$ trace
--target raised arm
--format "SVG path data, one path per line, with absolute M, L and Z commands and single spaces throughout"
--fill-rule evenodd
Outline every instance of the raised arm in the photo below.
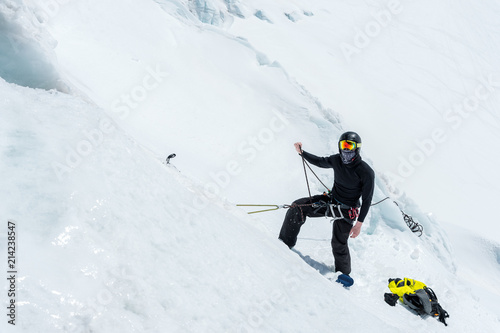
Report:
M 302 149 L 302 142 L 298 142 L 294 144 L 296 150 L 299 154 L 299 155 L 303 156 L 305 160 L 314 165 L 323 168 L 332 168 L 332 164 L 330 161 L 330 156 L 328 157 L 319 157 L 310 153 L 307 152 Z

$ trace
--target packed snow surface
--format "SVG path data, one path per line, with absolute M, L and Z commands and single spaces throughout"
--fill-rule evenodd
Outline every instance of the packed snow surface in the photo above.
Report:
M 7 260 L 8 220 L 16 229 L 16 280 L 12 285 L 6 259 L 0 304 L 4 310 L 1 332 L 494 332 L 500 331 L 500 237 L 500 227 L 489 206 L 498 198 L 500 179 L 496 171 L 499 119 L 499 6 L 496 2 L 368 1 L 332 1 L 145 0 L 13 0 L 0 2 L 0 93 L 1 251 Z M 249 215 L 235 204 L 286 204 L 308 195 L 300 157 L 294 152 L 293 143 L 301 140 L 306 151 L 323 156 L 335 153 L 339 134 L 355 129 L 363 139 L 363 158 L 377 171 L 374 202 L 391 197 L 372 208 L 358 238 L 349 240 L 355 284 L 348 290 L 336 283 L 330 244 L 331 222 L 327 218 L 308 219 L 292 252 L 277 239 L 285 210 Z M 447 327 L 433 318 L 416 316 L 400 304 L 393 308 L 384 302 L 388 278 L 409 277 L 422 281 L 434 289 L 443 308 L 450 314 Z M 424 227 L 421 238 L 406 226 L 400 208 Z M 313 169 L 328 187 L 334 182 L 331 170 Z M 313 194 L 327 190 L 309 173 Z M 15 299 L 15 326 L 8 322 L 10 299 Z M 166 165 L 165 158 L 173 152 L 178 155 Z M 14 284 L 16 297 L 9 295 Z

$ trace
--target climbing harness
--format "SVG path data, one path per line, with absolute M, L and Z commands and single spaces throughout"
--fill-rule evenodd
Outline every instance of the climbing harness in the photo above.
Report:
M 302 155 L 301 154 L 304 172 L 310 201 L 310 203 L 308 204 L 276 205 L 243 204 L 237 204 L 237 206 L 260 207 L 273 207 L 267 209 L 248 212 L 248 214 L 251 214 L 276 210 L 283 208 L 294 208 L 298 207 L 301 212 L 302 221 L 305 220 L 302 209 L 303 206 L 312 206 L 312 208 L 316 208 L 315 212 L 318 212 L 322 208 L 328 207 L 325 210 L 325 217 L 328 217 L 328 212 L 330 211 L 333 217 L 332 222 L 340 219 L 355 220 L 359 215 L 359 207 L 352 207 L 339 203 L 334 203 L 323 201 L 313 203 L 306 167 L 307 167 L 321 184 L 325 187 L 328 192 L 323 193 L 326 197 L 330 198 L 331 190 L 322 182 Z M 423 232 L 423 226 L 413 220 L 414 219 L 402 210 L 397 202 L 393 200 L 402 214 L 405 222 L 412 232 L 419 234 L 418 237 L 422 236 Z M 391 197 L 386 197 L 381 200 L 370 205 L 373 206 L 377 205 L 387 200 Z M 342 209 L 348 210 L 348 219 L 344 216 Z M 335 216 L 335 210 L 338 210 L 340 216 Z
M 348 212 L 349 217 L 351 220 L 355 220 L 359 215 L 359 208 L 357 207 L 351 207 Z

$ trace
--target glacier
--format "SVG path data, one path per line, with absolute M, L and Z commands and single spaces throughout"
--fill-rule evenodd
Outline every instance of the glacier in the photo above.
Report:
M 439 4 L 428 18 L 425 32 L 411 21 L 426 15 L 431 2 L 374 2 L 373 6 L 351 2 L 332 4 L 327 1 L 197 1 L 165 0 L 117 1 L 10 0 L 0 4 L 0 110 L 0 169 L 2 174 L 0 247 L 6 253 L 8 219 L 15 221 L 18 229 L 17 327 L 2 321 L 2 332 L 316 332 L 416 331 L 495 332 L 500 328 L 498 309 L 500 274 L 498 234 L 493 220 L 475 227 L 460 203 L 464 192 L 483 189 L 489 198 L 497 195 L 497 179 L 462 179 L 456 190 L 448 180 L 473 171 L 464 137 L 481 130 L 488 142 L 496 142 L 496 81 L 494 25 L 495 4 L 463 4 L 455 10 Z M 236 203 L 285 204 L 307 194 L 301 165 L 292 143 L 301 140 L 306 148 L 319 155 L 330 155 L 341 131 L 357 127 L 365 141 L 363 156 L 378 172 L 374 201 L 390 196 L 425 228 L 420 239 L 407 228 L 397 207 L 390 199 L 372 208 L 359 238 L 350 241 L 355 284 L 349 291 L 331 281 L 333 260 L 330 247 L 331 224 L 328 219 L 308 219 L 293 252 L 276 239 L 285 211 L 248 215 Z M 476 117 L 461 120 L 459 129 L 444 142 L 450 153 L 436 150 L 401 183 L 394 184 L 391 174 L 398 174 L 398 162 L 413 153 L 416 136 L 425 154 L 427 133 L 446 111 L 446 98 L 462 102 L 481 85 L 492 92 L 478 107 Z M 390 308 L 383 300 L 388 278 L 409 276 L 430 284 L 450 316 L 448 329 L 434 319 L 416 317 L 401 306 Z M 359 30 L 342 30 L 354 22 L 365 32 L 379 24 L 381 31 L 347 63 L 340 45 L 352 42 Z M 471 11 L 470 22 L 483 21 L 481 28 L 459 40 L 455 27 Z M 395 127 L 401 140 L 393 144 L 404 154 L 389 156 L 383 141 Z M 459 71 L 437 45 L 444 45 L 453 50 L 455 64 L 471 64 Z M 448 179 L 436 170 L 446 162 L 454 164 Z M 327 170 L 316 170 L 322 180 L 330 185 L 334 176 Z M 472 43 L 485 62 L 473 62 L 479 55 L 467 51 Z M 438 210 L 428 202 L 434 197 L 444 200 Z M 321 183 L 310 179 L 314 192 L 323 192 Z M 167 154 L 178 153 L 170 165 L 163 164 Z M 444 16 L 448 20 L 436 38 L 435 32 Z M 455 209 L 450 218 L 443 218 L 443 209 Z M 7 301 L 7 280 L 1 301 Z M 410 95 L 411 107 L 401 108 Z M 489 165 L 494 165 L 496 156 L 488 156 Z M 463 160 L 451 160 L 452 152 Z M 440 189 L 430 191 L 426 183 Z

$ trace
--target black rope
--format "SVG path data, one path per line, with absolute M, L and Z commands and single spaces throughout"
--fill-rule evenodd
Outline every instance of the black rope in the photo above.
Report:
M 423 226 L 413 220 L 413 218 L 407 214 L 401 209 L 396 201 L 393 201 L 398 207 L 403 216 L 403 218 L 405 222 L 412 232 L 417 233 L 419 233 L 418 237 L 422 236 L 423 232 Z M 379 204 L 388 199 L 391 197 L 387 197 L 371 205 L 372 206 L 378 205 Z
M 309 184 L 308 179 L 306 168 L 306 162 L 303 156 L 301 155 L 303 163 L 304 172 L 307 186 L 310 200 L 311 204 L 312 202 L 312 197 Z
M 393 201 L 398 207 L 403 216 L 405 222 L 412 232 L 419 233 L 418 237 L 422 236 L 423 232 L 423 226 L 418 223 L 414 221 L 412 217 L 403 212 L 396 201 Z M 303 163 L 304 172 L 310 200 L 311 204 L 308 204 L 302 206 L 304 206 L 312 204 L 312 197 L 308 180 L 306 165 L 313 174 L 317 179 L 328 191 L 330 194 L 330 189 L 324 184 L 312 169 L 303 156 L 301 155 Z M 385 198 L 375 203 L 370 205 L 373 206 L 380 204 L 386 200 L 390 199 L 390 197 L 385 197 Z M 303 221 L 304 220 L 302 211 L 302 207 L 299 207 L 302 217 Z M 293 205 L 289 207 L 299 206 L 301 205 Z
M 393 202 L 398 206 L 398 207 L 403 216 L 405 222 L 412 232 L 417 233 L 419 233 L 418 237 L 422 236 L 423 232 L 423 226 L 418 223 L 414 221 L 412 217 L 403 212 L 396 201 Z
M 390 197 L 387 197 L 375 203 L 371 204 L 371 206 L 374 206 L 379 204 L 384 201 L 388 199 L 390 199 Z
M 308 161 L 305 161 L 304 157 L 302 157 L 303 159 L 304 164 L 307 165 L 307 166 L 309 169 L 317 179 L 328 191 L 329 193 L 330 191 L 330 190 L 320 179 L 313 170 L 307 162 Z

